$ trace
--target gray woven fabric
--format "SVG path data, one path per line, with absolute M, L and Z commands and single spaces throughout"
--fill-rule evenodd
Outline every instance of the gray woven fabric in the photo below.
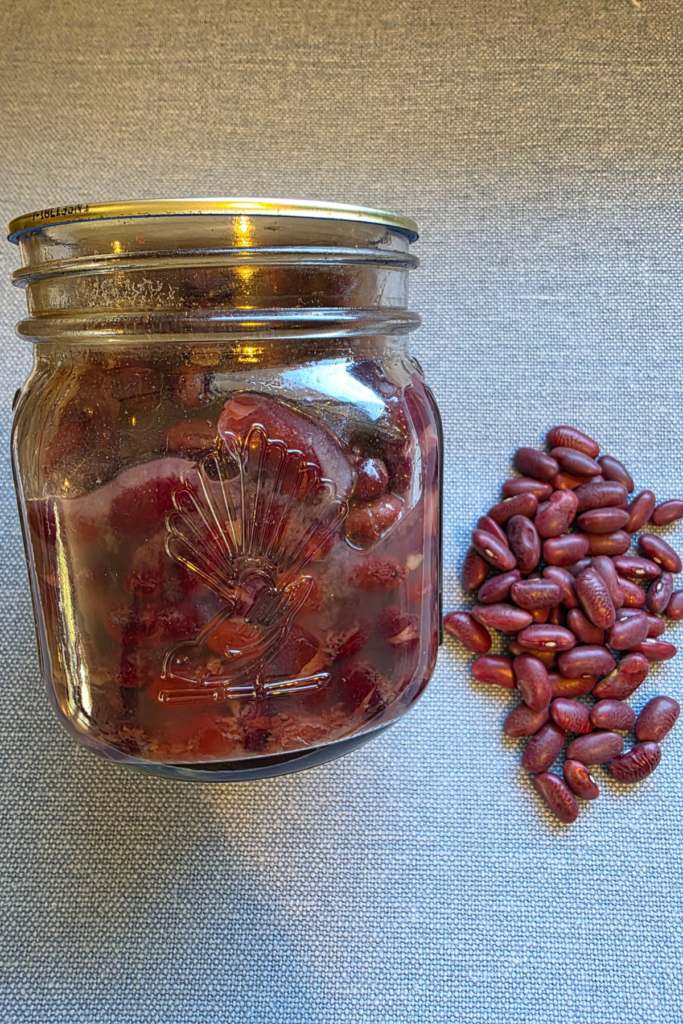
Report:
M 411 304 L 426 320 L 413 345 L 444 410 L 447 448 L 446 605 L 459 603 L 458 568 L 471 526 L 496 497 L 516 444 L 537 444 L 551 422 L 577 422 L 631 466 L 638 483 L 668 497 L 681 493 L 683 417 L 681 359 L 681 4 L 671 0 L 525 0 L 273 2 L 27 1 L 0 9 L 1 220 L 52 203 L 156 195 L 271 194 L 365 203 L 415 215 L 423 228 Z M 219 1024 L 622 1024 L 683 1022 L 682 790 L 683 727 L 666 740 L 663 766 L 649 781 L 626 792 L 605 781 L 603 796 L 570 828 L 560 828 L 540 806 L 519 764 L 519 744 L 500 738 L 508 697 L 470 681 L 467 660 L 447 644 L 431 686 L 413 713 L 373 744 L 330 766 L 259 784 L 191 786 L 146 778 L 99 761 L 67 739 L 54 719 L 40 681 L 9 461 L 1 461 L 1 785 L 0 1019 L 10 1023 Z M 1 245 L 0 427 L 7 451 L 12 396 L 30 368 L 30 351 L 11 334 L 24 300 L 7 282 L 17 251 Z M 633 705 L 658 691 L 683 699 L 682 669 L 676 661 L 655 670 Z

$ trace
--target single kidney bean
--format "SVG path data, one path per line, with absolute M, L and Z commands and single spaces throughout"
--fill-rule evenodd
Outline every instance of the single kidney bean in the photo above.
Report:
M 601 475 L 601 468 L 596 461 L 584 453 L 568 447 L 556 447 L 551 450 L 551 456 L 560 465 L 561 469 L 572 474 L 591 478 L 596 476 Z
M 509 547 L 508 538 L 503 529 L 488 515 L 485 515 L 480 517 L 477 523 L 477 529 L 483 530 L 497 538 L 500 542 Z
M 597 534 L 608 534 L 619 530 L 629 522 L 627 510 L 613 507 L 599 509 L 593 509 L 583 513 L 578 517 L 577 524 L 585 532 Z
M 505 633 L 516 633 L 530 625 L 533 621 L 529 612 L 505 603 L 493 603 L 473 606 L 471 614 L 475 621 L 483 626 L 495 629 Z
M 666 541 L 656 535 L 648 534 L 642 534 L 639 539 L 639 546 L 646 558 L 650 559 L 670 573 L 680 573 L 683 568 L 683 564 L 679 555 Z
M 566 757 L 571 760 L 577 760 L 587 765 L 599 765 L 610 761 L 623 752 L 624 742 L 623 737 L 616 733 L 608 731 L 596 731 L 585 736 L 581 736 L 571 742 L 566 750 Z
M 590 566 L 592 560 L 589 558 L 583 558 L 563 567 L 574 577 L 575 577 Z
M 547 502 L 540 506 L 536 514 L 535 523 L 539 536 L 543 538 L 558 537 L 568 529 L 576 514 L 577 500 L 573 491 L 556 491 Z
M 541 551 L 540 541 L 534 523 L 527 517 L 523 515 L 515 515 L 508 521 L 508 536 L 511 549 L 516 556 L 519 569 L 523 573 L 527 573 L 534 569 L 540 561 Z
M 612 556 L 625 554 L 628 550 L 631 544 L 631 538 L 629 534 L 624 531 L 615 531 L 617 532 L 606 534 L 588 534 L 589 543 L 588 550 L 589 555 L 594 556 Z
M 595 686 L 593 693 L 598 700 L 609 699 L 624 700 L 631 696 L 643 682 L 649 672 L 649 661 L 641 654 L 633 653 L 625 656 L 620 662 L 617 668 L 612 671 Z
M 559 470 L 558 464 L 554 459 L 540 451 L 529 447 L 521 447 L 515 452 L 513 463 L 516 469 L 524 475 L 544 481 L 550 480 Z
M 574 490 L 584 484 L 592 480 L 602 480 L 601 476 L 592 478 L 584 476 L 578 476 L 562 470 L 551 479 L 550 484 L 557 490 Z
M 522 764 L 528 771 L 536 773 L 544 771 L 552 765 L 562 749 L 565 739 L 565 734 L 554 722 L 547 722 L 530 738 L 522 755 Z
M 672 644 L 664 640 L 646 638 L 639 645 L 634 645 L 633 650 L 637 653 L 644 655 L 651 662 L 658 662 L 668 660 L 676 656 L 677 648 Z
M 558 661 L 560 672 L 569 679 L 579 676 L 593 676 L 609 674 L 615 668 L 615 661 L 608 649 L 598 645 L 588 645 L 574 648 L 570 651 L 566 651 L 560 655 Z
M 667 607 L 673 591 L 673 577 L 670 572 L 664 572 L 659 578 L 653 581 L 647 594 L 646 603 L 649 610 L 653 613 L 661 613 Z
M 593 481 L 579 487 L 575 492 L 578 503 L 577 512 L 581 513 L 594 509 L 609 507 L 616 507 L 625 508 L 628 500 L 627 491 L 623 485 L 615 481 L 609 481 L 597 482 Z
M 568 824 L 573 823 L 579 816 L 579 807 L 575 795 L 566 783 L 555 773 L 544 771 L 534 776 L 534 786 L 548 808 L 561 823 Z
M 637 718 L 635 728 L 636 736 L 639 741 L 648 741 L 660 743 L 673 727 L 680 714 L 680 705 L 672 698 L 665 696 L 656 696 L 646 703 Z
M 503 544 L 490 534 L 482 530 L 474 530 L 472 536 L 474 548 L 484 559 L 496 568 L 504 571 L 508 571 L 516 567 L 516 560 L 514 555 L 507 546 Z
M 555 672 L 549 672 L 549 679 L 551 686 L 552 697 L 556 698 L 560 697 L 573 698 L 585 695 L 591 692 L 597 681 L 596 676 L 590 676 L 574 678 L 567 678 Z
M 511 659 L 506 657 L 491 655 L 483 655 L 472 662 L 471 670 L 474 677 L 478 681 L 511 689 L 516 688 Z
M 453 611 L 444 616 L 443 623 L 445 630 L 463 644 L 466 648 L 474 653 L 484 654 L 490 650 L 491 644 L 491 638 L 487 630 L 473 619 L 472 615 L 465 611 Z
M 571 760 L 565 760 L 563 767 L 563 773 L 565 780 L 574 793 L 582 799 L 591 800 L 596 799 L 599 795 L 599 789 L 595 780 L 585 765 L 579 761 Z
M 562 596 L 561 600 L 565 607 L 570 608 L 578 607 L 578 599 L 575 594 L 574 577 L 564 568 L 557 566 L 546 566 L 543 570 L 543 577 L 546 579 L 559 585 L 562 591 Z
M 666 626 L 663 620 L 658 615 L 647 612 L 645 612 L 648 623 L 648 631 L 647 636 L 650 638 L 656 638 L 660 636 L 665 632 Z
M 566 626 L 567 612 L 563 605 L 559 604 L 550 609 L 547 621 L 553 625 Z
M 529 517 L 534 515 L 538 507 L 538 501 L 533 493 L 526 491 L 511 497 L 507 497 L 501 502 L 493 506 L 488 512 L 488 516 L 496 522 L 502 525 L 515 515 L 521 515 Z
M 606 639 L 607 646 L 615 650 L 623 651 L 632 649 L 647 637 L 648 629 L 648 622 L 645 613 L 633 610 L 634 614 L 627 614 L 621 609 L 617 614 L 617 621 L 607 630 Z
M 551 703 L 551 689 L 546 668 L 540 660 L 528 654 L 523 654 L 513 660 L 513 670 L 517 685 L 522 695 L 524 702 L 534 711 L 541 711 Z
M 545 624 L 547 625 L 529 625 L 517 635 L 517 641 L 523 648 L 534 650 L 568 651 L 577 643 L 574 635 L 567 629 L 563 627 Z
M 503 725 L 503 730 L 509 737 L 518 738 L 534 735 L 549 719 L 549 710 L 548 706 L 539 711 L 534 711 L 524 703 L 520 703 L 508 713 Z
M 616 481 L 622 484 L 629 494 L 634 490 L 635 484 L 630 474 L 624 465 L 618 460 L 612 456 L 608 455 L 603 455 L 598 458 L 597 462 L 605 480 Z
M 478 590 L 488 574 L 489 566 L 487 562 L 476 552 L 474 548 L 470 547 L 465 556 L 463 564 L 462 577 L 462 584 L 464 589 L 468 591 Z
M 565 534 L 567 535 L 546 539 L 543 544 L 543 557 L 548 564 L 564 566 L 569 565 L 582 558 L 587 554 L 589 545 L 587 536 L 576 534 Z
M 520 573 L 518 569 L 513 570 L 494 576 L 484 582 L 478 591 L 477 596 L 478 602 L 486 604 L 500 602 L 508 595 L 512 584 L 520 579 Z
M 661 574 L 661 567 L 649 559 L 636 556 L 631 556 L 621 555 L 614 558 L 614 565 L 619 575 L 634 580 L 640 580 L 653 579 Z
M 653 511 L 649 520 L 656 526 L 661 527 L 683 518 L 683 500 L 679 499 L 673 499 L 664 502 L 657 506 Z
M 626 527 L 627 532 L 632 533 L 636 532 L 648 521 L 655 507 L 656 501 L 654 493 L 649 490 L 644 490 L 638 495 L 628 504 L 627 509 L 629 513 L 629 522 Z
M 550 715 L 557 725 L 567 732 L 582 734 L 590 733 L 594 727 L 590 719 L 589 707 L 577 701 L 565 698 L 557 698 L 550 704 Z
M 583 611 L 591 622 L 600 629 L 606 629 L 613 625 L 616 615 L 615 610 L 607 584 L 601 575 L 592 567 L 577 575 L 575 582 L 575 590 Z
M 550 483 L 547 483 L 527 477 L 513 478 L 505 481 L 502 486 L 503 496 L 511 497 L 517 494 L 528 492 L 533 493 L 539 502 L 547 499 L 551 496 L 553 488 Z
M 571 448 L 583 453 L 594 459 L 598 456 L 600 450 L 598 443 L 589 436 L 576 428 L 568 425 L 559 425 L 551 429 L 546 436 L 546 440 L 551 447 L 560 447 Z
M 678 590 L 673 592 L 666 608 L 665 613 L 667 617 L 675 621 L 680 621 L 683 617 L 683 590 Z
M 613 760 L 608 766 L 608 770 L 615 780 L 622 783 L 631 784 L 642 781 L 657 768 L 661 760 L 661 750 L 656 742 L 644 742 L 636 745 L 632 749 Z
M 521 580 L 512 584 L 510 595 L 515 604 L 529 611 L 536 609 L 550 608 L 556 605 L 562 600 L 563 592 L 560 585 L 546 578 L 538 580 Z
M 590 711 L 590 720 L 597 729 L 616 731 L 629 731 L 633 726 L 636 720 L 636 714 L 630 706 L 621 701 L 612 699 L 605 699 L 597 702 Z
M 640 608 L 646 604 L 646 592 L 634 582 L 624 578 L 620 578 L 619 582 L 622 589 L 624 599 L 623 606 L 629 608 Z
M 624 603 L 624 596 L 620 581 L 612 560 L 608 556 L 600 555 L 593 558 L 590 565 L 602 576 L 606 583 L 615 609 L 621 608 Z
M 605 640 L 605 633 L 604 629 L 596 627 L 585 615 L 578 607 L 570 610 L 567 616 L 567 626 L 574 634 L 577 639 L 584 644 L 603 645 Z

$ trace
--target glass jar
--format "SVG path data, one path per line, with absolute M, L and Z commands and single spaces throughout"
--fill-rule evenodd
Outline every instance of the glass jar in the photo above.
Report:
M 420 320 L 407 309 L 407 276 L 417 259 L 407 251 L 417 236 L 414 221 L 361 208 L 272 200 L 196 200 L 86 205 L 45 210 L 18 219 L 9 226 L 24 263 L 13 279 L 26 288 L 30 316 L 17 331 L 34 342 L 35 365 L 15 408 L 13 455 L 33 595 L 42 668 L 58 716 L 73 737 L 102 756 L 158 774 L 199 781 L 255 778 L 288 772 L 335 758 L 388 726 L 417 700 L 433 671 L 439 641 L 441 444 L 438 412 L 418 362 L 409 356 L 407 334 Z

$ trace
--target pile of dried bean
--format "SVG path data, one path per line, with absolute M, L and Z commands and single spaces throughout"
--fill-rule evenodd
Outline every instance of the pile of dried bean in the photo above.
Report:
M 683 620 L 683 589 L 674 590 L 674 575 L 683 569 L 680 557 L 662 537 L 645 531 L 637 540 L 639 554 L 628 554 L 635 534 L 648 522 L 659 528 L 683 518 L 683 498 L 657 503 L 653 491 L 645 490 L 629 501 L 635 483 L 624 466 L 610 455 L 601 455 L 597 442 L 572 426 L 556 426 L 547 433 L 550 454 L 523 446 L 514 454 L 514 467 L 523 475 L 502 484 L 504 499 L 479 519 L 463 568 L 463 586 L 478 596 L 472 611 L 452 611 L 444 617 L 445 629 L 478 656 L 471 667 L 476 680 L 521 692 L 522 700 L 506 717 L 503 729 L 510 737 L 529 737 L 521 764 L 535 775 L 534 786 L 552 812 L 563 822 L 574 822 L 580 813 L 577 798 L 595 800 L 600 790 L 588 768 L 606 764 L 612 779 L 633 784 L 648 776 L 661 762 L 660 742 L 672 728 L 681 710 L 676 700 L 663 696 L 652 698 L 637 715 L 625 702 L 645 680 L 651 664 L 675 657 L 676 647 L 662 638 L 668 620 Z M 508 657 L 491 655 L 491 628 L 510 637 Z M 548 770 L 563 750 L 567 733 L 574 734 L 566 750 L 562 777 Z M 623 733 L 634 729 L 637 743 L 624 753 Z

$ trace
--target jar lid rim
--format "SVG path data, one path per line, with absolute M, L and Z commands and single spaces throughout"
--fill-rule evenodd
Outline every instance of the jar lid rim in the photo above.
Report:
M 407 235 L 411 243 L 418 239 L 418 224 L 411 218 L 376 209 L 350 205 L 317 201 L 251 197 L 227 197 L 223 198 L 201 198 L 130 200 L 99 203 L 87 203 L 52 207 L 25 214 L 12 220 L 8 227 L 8 239 L 17 245 L 19 237 L 24 232 L 51 224 L 75 223 L 82 221 L 172 216 L 208 215 L 304 217 L 344 221 L 355 221 L 379 224 Z

